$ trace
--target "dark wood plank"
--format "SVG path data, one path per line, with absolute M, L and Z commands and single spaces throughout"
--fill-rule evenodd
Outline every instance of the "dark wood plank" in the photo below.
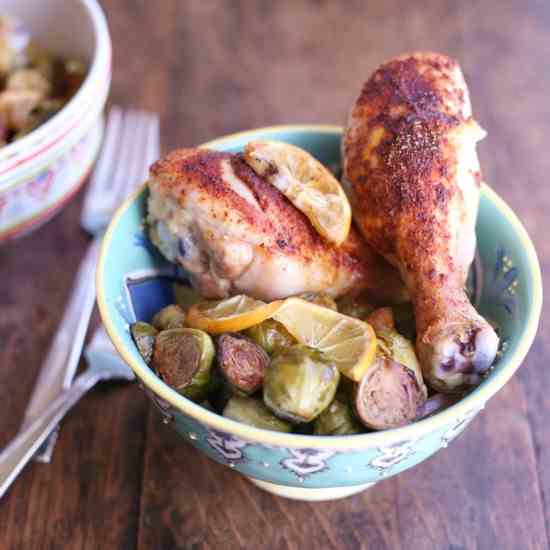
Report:
M 114 386 L 98 389 L 80 403 L 63 424 L 51 465 L 30 464 L 0 503 L 1 548 L 49 549 L 66 548 L 133 547 L 136 537 L 144 439 L 145 412 L 148 405 L 136 387 Z M 0 351 L 0 400 L 3 412 L 0 418 L 0 437 L 2 446 L 15 434 L 31 391 L 34 380 L 64 307 L 75 270 L 89 240 L 83 231 L 70 229 L 78 226 L 80 204 L 79 200 L 68 208 L 55 220 L 34 234 L 0 249 L 0 260 L 6 291 L 1 294 L 0 339 L 2 343 Z

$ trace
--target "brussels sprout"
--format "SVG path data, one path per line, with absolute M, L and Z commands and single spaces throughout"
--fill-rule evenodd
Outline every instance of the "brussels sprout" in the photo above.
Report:
M 287 348 L 296 344 L 296 340 L 287 330 L 282 324 L 272 319 L 268 319 L 246 330 L 245 333 L 255 342 L 264 349 L 267 353 L 272 354 L 279 348 Z
M 266 406 L 262 400 L 254 398 L 234 396 L 228 402 L 223 411 L 223 416 L 254 427 L 281 432 L 290 432 L 292 428 L 291 424 L 275 416 Z
M 314 420 L 314 435 L 346 435 L 362 433 L 366 430 L 354 416 L 351 408 L 348 404 L 336 399 Z
M 153 347 L 155 342 L 155 338 L 158 332 L 152 325 L 144 322 L 136 322 L 131 325 L 130 329 L 132 336 L 140 354 L 146 363 L 149 364 L 151 360 L 153 352 Z
M 410 369 L 388 357 L 378 356 L 375 362 L 369 369 L 355 389 L 354 408 L 357 415 L 367 427 L 377 430 L 392 428 L 405 425 L 416 419 L 418 410 L 425 400 L 425 396 L 414 374 Z
M 392 306 L 393 314 L 397 331 L 413 342 L 416 340 L 416 329 L 414 311 L 412 303 L 408 302 L 403 303 Z
M 241 392 L 248 395 L 257 391 L 262 385 L 265 371 L 269 364 L 269 357 L 265 351 L 258 345 L 250 339 L 242 335 L 227 333 L 222 335 L 216 340 L 217 356 L 217 362 L 222 373 L 229 384 Z
M 184 284 L 178 283 L 174 283 L 173 288 L 175 299 L 176 304 L 180 306 L 186 312 L 191 306 L 204 300 L 195 290 L 188 286 Z
M 441 411 L 454 404 L 460 400 L 464 396 L 461 394 L 448 394 L 436 393 L 428 398 L 419 408 L 417 415 L 417 419 L 421 419 Z
M 211 368 L 214 356 L 214 345 L 210 336 L 206 333 L 197 329 L 183 328 L 178 328 L 161 331 L 156 337 L 151 366 L 165 382 L 183 395 L 195 401 L 203 401 L 211 389 Z
M 278 416 L 296 423 L 303 422 L 310 422 L 324 410 L 333 400 L 340 378 L 339 371 L 333 363 L 326 360 L 320 352 L 304 346 L 294 346 L 283 353 L 275 355 L 265 373 L 263 394 L 266 405 Z
M 324 293 L 309 292 L 305 292 L 297 295 L 297 297 L 314 304 L 336 311 L 338 311 L 336 303 L 328 294 Z
M 173 304 L 165 307 L 156 313 L 152 320 L 152 325 L 160 331 L 177 328 L 183 328 L 185 321 L 185 313 L 179 305 Z
M 378 308 L 366 319 L 373 327 L 376 333 L 379 353 L 409 368 L 414 374 L 417 380 L 419 386 L 426 398 L 427 394 L 427 389 L 424 382 L 421 367 L 416 355 L 413 343 L 395 330 L 391 308 Z
M 368 302 L 364 296 L 358 295 L 348 295 L 341 298 L 336 302 L 338 310 L 342 314 L 363 320 L 374 310 L 373 305 Z

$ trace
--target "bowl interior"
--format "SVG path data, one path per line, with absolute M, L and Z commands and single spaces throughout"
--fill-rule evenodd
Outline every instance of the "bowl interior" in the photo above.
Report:
M 44 0 L 40 2 L 40 10 L 32 0 L 5 0 L 2 4 L 2 13 L 18 17 L 29 31 L 31 40 L 60 56 L 77 58 L 87 64 L 87 74 L 84 81 L 74 96 L 63 108 L 47 121 L 25 136 L 0 149 L 0 189 L 4 189 L 17 182 L 23 181 L 29 173 L 35 173 L 38 165 L 42 166 L 46 165 L 46 159 L 64 146 L 64 137 L 70 133 L 82 130 L 82 113 L 88 113 L 94 106 L 103 104 L 110 82 L 111 46 L 106 21 L 100 6 L 95 0 L 76 0 L 69 2 L 62 0 Z
M 540 272 L 534 250 L 522 226 L 508 207 L 491 189 L 483 187 L 477 224 L 478 254 L 470 275 L 469 284 L 473 301 L 481 313 L 495 325 L 501 337 L 502 348 L 494 368 L 482 384 L 460 402 L 483 403 L 501 387 L 520 364 L 534 337 L 540 312 L 541 298 Z M 177 285 L 186 283 L 186 274 L 182 269 L 166 262 L 155 249 L 147 237 L 145 223 L 147 190 L 144 188 L 120 208 L 107 233 L 97 276 L 99 306 L 104 324 L 119 351 L 149 388 L 169 401 L 177 409 L 194 414 L 198 408 L 166 386 L 143 362 L 129 334 L 129 324 L 135 320 L 149 320 L 158 309 L 174 301 Z M 204 145 L 221 150 L 237 152 L 251 139 L 274 139 L 286 141 L 304 148 L 324 163 L 333 166 L 339 163 L 341 130 L 335 127 L 282 127 L 242 133 L 215 141 Z M 438 417 L 449 413 L 449 410 L 415 425 L 432 421 Z M 223 419 L 230 428 L 234 423 Z M 205 410 L 207 416 L 213 415 Z

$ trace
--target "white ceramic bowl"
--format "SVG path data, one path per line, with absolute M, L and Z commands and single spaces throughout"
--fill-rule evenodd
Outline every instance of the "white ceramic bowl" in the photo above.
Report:
M 0 149 L 0 242 L 19 236 L 35 228 L 56 213 L 76 192 L 84 181 L 98 152 L 103 132 L 102 112 L 109 91 L 111 78 L 111 44 L 105 17 L 98 3 L 93 0 L 0 0 L 0 13 L 19 17 L 29 30 L 33 40 L 58 55 L 75 57 L 85 62 L 89 71 L 79 90 L 66 106 L 48 121 L 23 138 Z

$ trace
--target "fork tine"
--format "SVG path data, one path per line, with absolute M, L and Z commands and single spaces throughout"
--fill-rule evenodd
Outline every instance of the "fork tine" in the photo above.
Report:
M 123 110 L 114 106 L 109 113 L 105 139 L 100 158 L 94 171 L 86 197 L 81 219 L 81 223 L 88 231 L 95 233 L 107 224 L 116 207 L 140 183 L 146 180 L 150 164 L 159 157 L 159 125 L 158 116 L 139 110 Z
M 125 158 L 121 158 L 116 171 L 114 184 L 117 191 L 117 203 L 120 203 L 135 187 L 141 178 L 143 171 L 143 166 L 146 161 L 145 152 L 147 137 L 147 115 L 139 111 L 128 112 L 125 118 L 125 122 L 123 134 L 123 144 L 127 145 L 124 152 Z
M 110 109 L 107 121 L 104 140 L 99 157 L 90 179 L 84 202 L 81 218 L 81 224 L 87 228 L 90 224 L 92 216 L 92 210 L 101 205 L 101 209 L 105 208 L 102 203 L 109 203 L 108 192 L 111 182 L 112 168 L 114 164 L 114 157 L 116 150 L 116 146 L 120 139 L 122 120 L 122 110 L 115 106 Z
M 128 181 L 132 180 L 137 176 L 136 171 L 136 158 L 138 153 L 141 148 L 141 137 L 140 118 L 138 113 L 133 110 L 127 110 L 124 114 L 115 171 L 114 171 L 112 184 L 113 188 L 113 195 L 112 200 L 118 204 L 122 201 Z
M 149 114 L 149 129 L 147 138 L 146 153 L 146 160 L 143 172 L 142 181 L 146 181 L 149 176 L 149 171 L 152 164 L 160 158 L 160 144 L 159 121 L 158 115 L 154 114 Z

